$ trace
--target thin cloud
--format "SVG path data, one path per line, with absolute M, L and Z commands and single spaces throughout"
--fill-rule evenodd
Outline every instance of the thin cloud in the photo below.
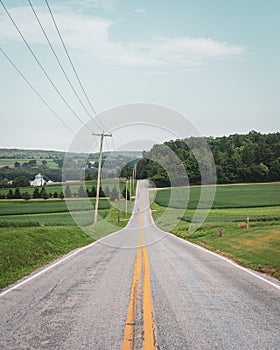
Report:
M 136 13 L 145 14 L 146 12 L 146 10 L 142 8 L 137 9 L 135 11 Z
M 83 11 L 83 10 L 87 10 L 91 8 L 98 9 L 102 9 L 106 11 L 111 11 L 115 10 L 116 6 L 115 0 L 68 0 L 67 2 L 63 1 L 58 1 L 57 5 L 59 5 L 63 7 L 67 6 L 67 8 L 74 8 Z
M 75 50 L 83 54 L 109 64 L 136 66 L 158 66 L 171 68 L 204 66 L 209 61 L 215 59 L 233 59 L 245 55 L 245 49 L 238 45 L 216 41 L 210 38 L 174 37 L 176 38 L 158 37 L 151 38 L 149 41 L 135 41 L 129 42 L 112 40 L 110 33 L 113 32 L 115 22 L 111 20 L 101 17 L 95 17 L 80 12 L 78 13 L 68 8 L 64 11 L 60 8 L 56 8 L 55 16 L 67 45 L 70 49 Z M 10 10 L 13 17 L 28 39 L 33 44 L 45 44 L 45 40 L 29 8 L 25 7 L 18 7 Z M 3 13 L 0 17 L 0 40 L 5 42 L 9 41 L 18 42 L 22 40 L 11 24 L 8 18 Z M 49 15 L 44 8 L 38 7 L 37 9 L 40 17 L 51 39 L 54 44 L 59 44 L 59 40 L 53 26 Z

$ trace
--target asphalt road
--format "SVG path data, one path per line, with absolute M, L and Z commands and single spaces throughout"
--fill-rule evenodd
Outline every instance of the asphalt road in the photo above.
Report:
M 147 182 L 143 181 L 138 184 L 134 213 L 127 228 L 104 238 L 86 248 L 69 255 L 10 289 L 0 295 L 0 349 L 133 349 L 151 350 L 156 349 L 261 349 L 280 349 L 280 288 L 216 255 L 160 230 L 154 224 L 150 215 Z

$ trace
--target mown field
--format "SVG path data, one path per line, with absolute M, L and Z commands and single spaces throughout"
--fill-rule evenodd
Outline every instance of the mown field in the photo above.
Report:
M 176 206 L 167 209 L 170 194 L 169 190 L 159 190 L 155 197 L 155 192 L 151 192 L 151 197 L 157 200 L 152 203 L 153 215 L 159 227 L 207 248 L 216 251 L 233 259 L 243 265 L 268 274 L 280 279 L 280 184 L 218 186 L 213 207 L 203 225 L 195 232 L 189 231 L 200 193 L 200 187 L 192 187 L 189 194 L 190 200 L 186 212 L 180 210 L 186 199 L 183 195 L 185 190 L 175 189 Z M 71 200 L 72 216 L 69 212 L 65 200 L 31 200 L 26 203 L 22 200 L 0 200 L 0 289 L 48 262 L 76 248 L 87 244 L 126 225 L 131 214 L 126 215 L 124 211 L 125 202 L 121 202 L 121 222 L 117 224 L 117 206 L 104 199 L 100 200 L 100 215 L 107 220 L 98 221 L 97 230 L 92 230 L 94 199 L 90 201 L 75 199 Z M 77 225 L 73 216 L 78 216 L 83 230 Z M 245 221 L 248 216 L 250 220 L 250 226 L 247 232 Z M 130 211 L 134 202 L 129 202 Z M 88 231 L 88 235 L 83 232 Z
M 63 213 L 68 211 L 67 203 L 63 200 L 41 200 L 31 200 L 27 203 L 23 200 L 6 200 L 0 201 L 0 222 L 4 216 L 10 215 L 14 217 L 18 215 L 31 214 L 54 213 Z M 81 199 L 81 200 L 72 199 L 71 202 L 71 210 L 77 211 L 92 210 L 92 208 L 95 204 L 95 199 L 91 199 L 90 201 Z M 101 199 L 99 204 L 100 209 L 110 209 L 110 204 L 106 199 Z
M 198 195 L 199 187 L 191 188 L 190 193 L 191 202 L 184 214 L 177 208 L 167 208 L 169 197 L 169 190 L 158 190 L 156 196 L 152 193 L 152 198 L 155 196 L 155 201 L 152 205 L 154 219 L 155 219 L 158 226 L 165 230 L 169 230 L 176 235 L 224 255 L 236 261 L 244 266 L 269 274 L 274 277 L 280 279 L 280 184 L 257 184 L 251 185 L 218 186 L 214 204 L 205 222 L 194 232 L 190 232 L 195 211 L 195 205 L 198 201 Z M 181 189 L 176 189 L 178 197 L 178 204 L 182 203 L 183 198 Z M 249 227 L 247 231 L 246 227 L 246 220 L 249 216 Z
M 280 183 L 271 183 L 269 184 L 250 184 L 228 185 L 220 185 L 216 187 L 216 193 L 212 208 L 224 208 L 257 207 L 276 206 L 280 206 Z M 173 200 L 171 206 L 175 208 L 186 208 L 186 199 L 189 195 L 189 199 L 187 207 L 189 209 L 194 209 L 197 207 L 201 193 L 201 186 L 192 186 L 194 187 L 173 188 L 174 196 L 175 200 Z M 155 202 L 161 206 L 165 207 L 169 206 L 170 196 L 170 189 L 163 189 L 157 191 Z M 204 186 L 205 192 L 210 194 L 214 188 L 210 186 Z M 208 207 L 209 202 L 204 203 L 204 207 Z
M 121 201 L 121 221 L 117 224 L 117 218 L 118 212 L 116 203 L 111 203 L 105 199 L 100 199 L 99 211 L 99 215 L 107 220 L 99 220 L 96 230 L 93 230 L 93 210 L 95 201 L 75 200 L 71 201 L 72 216 L 64 200 L 53 200 L 49 201 L 37 200 L 32 200 L 27 203 L 23 201 L 0 201 L 0 289 L 10 284 L 48 262 L 76 248 L 83 246 L 120 228 L 125 226 L 131 214 L 125 214 L 125 203 Z M 82 223 L 81 228 L 76 223 L 73 217 L 79 217 L 79 223 Z M 133 203 L 129 202 L 130 211 Z
M 2 158 L 4 159 L 0 159 L 0 168 L 3 167 L 8 166 L 12 168 L 14 167 L 15 162 L 17 162 L 21 164 L 21 165 L 24 163 L 28 163 L 28 162 L 33 159 L 26 159 L 8 158 Z M 36 166 L 40 166 L 44 160 L 48 162 L 47 163 L 48 168 L 54 169 L 58 169 L 58 164 L 51 159 L 47 158 L 46 159 L 42 158 L 37 158 L 36 161 Z

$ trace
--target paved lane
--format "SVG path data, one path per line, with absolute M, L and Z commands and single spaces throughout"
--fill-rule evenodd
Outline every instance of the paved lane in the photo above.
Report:
M 280 349 L 279 325 L 280 317 L 280 290 L 215 255 L 156 228 L 150 215 L 147 182 L 141 181 L 138 186 L 134 214 L 126 228 L 101 240 L 17 288 L 0 297 L 0 349 L 132 349 L 154 350 L 154 341 L 158 349 Z

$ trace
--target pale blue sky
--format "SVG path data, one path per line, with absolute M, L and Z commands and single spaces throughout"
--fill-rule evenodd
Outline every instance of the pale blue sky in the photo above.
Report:
M 65 1 L 49 0 L 67 46 L 88 93 L 93 100 L 95 108 L 99 112 L 118 105 L 137 102 L 146 102 L 160 104 L 176 110 L 187 116 L 205 136 L 219 136 L 238 132 L 245 133 L 253 129 L 262 132 L 279 132 L 280 52 L 280 2 L 276 0 L 246 0 L 241 1 L 211 0 L 139 1 L 117 0 L 73 0 Z M 0 54 L 1 132 L 1 147 L 10 147 L 66 149 L 72 138 L 71 134 L 45 107 Z M 0 42 L 1 46 L 72 129 L 77 132 L 81 125 L 59 100 L 30 55 L 0 5 Z M 27 1 L 3 0 L 21 29 L 61 90 L 84 121 L 88 119 L 73 96 L 58 68 L 37 26 Z M 67 69 L 68 65 L 50 20 L 43 0 L 33 1 L 36 9 Z

